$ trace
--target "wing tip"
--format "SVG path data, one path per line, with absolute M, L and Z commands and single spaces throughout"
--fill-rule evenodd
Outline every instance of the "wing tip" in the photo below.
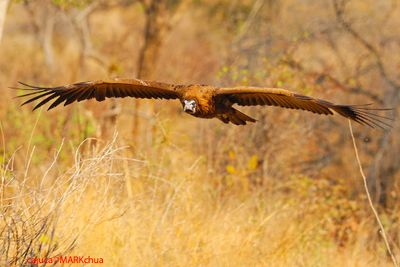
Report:
M 369 106 L 372 104 L 367 104 L 365 105 L 347 105 L 335 106 L 339 109 L 333 109 L 341 115 L 350 119 L 362 125 L 368 126 L 374 129 L 380 129 L 386 131 L 390 131 L 393 127 L 392 122 L 396 120 L 391 117 L 384 116 L 375 112 L 389 111 L 394 109 L 386 108 L 367 108 L 364 106 Z

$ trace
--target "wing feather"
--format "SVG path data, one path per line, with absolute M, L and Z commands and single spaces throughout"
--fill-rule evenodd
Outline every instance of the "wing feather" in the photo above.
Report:
M 36 97 L 31 98 L 24 102 L 23 103 L 22 105 L 24 105 L 32 102 L 47 95 L 51 94 L 51 92 L 40 92 L 40 94 L 35 96 Z M 31 93 L 27 95 L 31 95 L 34 93 Z
M 325 100 L 315 98 L 308 96 L 295 93 L 288 90 L 276 88 L 242 87 L 237 87 L 233 88 L 218 88 L 215 93 L 215 98 L 221 100 L 222 97 L 229 102 L 244 106 L 264 105 L 275 106 L 292 109 L 299 109 L 309 111 L 317 114 L 332 115 L 334 111 L 344 117 L 348 118 L 361 124 L 367 125 L 373 128 L 381 128 L 383 129 L 390 128 L 392 119 L 375 113 L 379 111 L 389 110 L 391 109 L 378 109 L 368 108 L 364 106 L 356 105 L 338 105 Z
M 33 86 L 22 82 L 18 82 L 26 88 L 18 88 L 16 89 L 27 90 L 30 92 L 20 96 L 28 98 L 22 105 L 27 104 L 39 99 L 43 99 L 33 108 L 36 109 L 49 102 L 54 99 L 56 100 L 50 105 L 48 109 L 52 109 L 65 101 L 64 105 L 68 105 L 74 102 L 78 102 L 94 98 L 98 101 L 103 101 L 107 98 L 121 98 L 128 97 L 162 99 L 176 99 L 180 97 L 181 93 L 179 89 L 182 86 L 157 82 L 146 81 L 135 79 L 113 79 L 115 80 L 101 81 L 81 82 L 69 85 L 56 87 L 47 87 Z
M 49 96 L 45 98 L 37 104 L 34 106 L 33 110 L 35 110 L 49 101 L 54 98 L 58 96 L 55 96 L 57 95 L 51 94 Z
M 90 88 L 86 89 L 88 90 L 83 90 L 83 92 L 77 99 L 78 102 L 80 102 L 87 99 L 91 99 L 92 97 L 92 93 L 94 91 Z

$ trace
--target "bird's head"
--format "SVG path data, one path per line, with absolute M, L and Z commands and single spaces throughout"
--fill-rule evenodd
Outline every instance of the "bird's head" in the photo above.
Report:
M 182 105 L 183 103 L 183 108 L 184 112 L 191 114 L 195 114 L 197 110 L 197 104 L 195 100 L 193 99 L 184 99 Z

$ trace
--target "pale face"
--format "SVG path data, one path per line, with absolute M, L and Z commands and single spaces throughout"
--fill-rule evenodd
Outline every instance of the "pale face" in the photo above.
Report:
M 187 99 L 183 100 L 183 108 L 184 112 L 191 114 L 197 113 L 196 112 L 196 106 L 197 108 L 196 101 L 194 100 L 185 100 Z

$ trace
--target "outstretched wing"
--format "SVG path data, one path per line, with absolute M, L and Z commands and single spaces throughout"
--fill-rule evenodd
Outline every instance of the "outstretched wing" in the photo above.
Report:
M 64 102 L 64 106 L 72 103 L 78 100 L 78 102 L 94 98 L 98 101 L 102 101 L 108 98 L 113 98 L 115 97 L 122 98 L 126 97 L 164 99 L 175 99 L 180 97 L 180 89 L 183 86 L 156 82 L 146 81 L 135 79 L 113 79 L 115 80 L 103 81 L 95 81 L 83 82 L 57 87 L 44 87 L 34 86 L 19 82 L 20 84 L 25 86 L 25 88 L 14 88 L 17 89 L 30 91 L 30 92 L 17 97 L 26 97 L 29 99 L 21 105 L 24 105 L 39 99 L 42 100 L 32 109 L 34 110 L 51 101 L 52 100 L 56 100 L 48 107 L 48 111 Z
M 369 108 L 368 105 L 339 105 L 323 100 L 295 93 L 284 89 L 272 88 L 244 87 L 237 87 L 235 88 L 220 88 L 215 92 L 215 97 L 225 98 L 232 103 L 244 106 L 264 105 L 273 106 L 277 106 L 285 108 L 306 110 L 317 114 L 332 115 L 333 111 L 345 117 L 364 125 L 367 125 L 373 128 L 384 128 L 391 127 L 390 122 L 391 119 L 375 113 L 379 111 L 391 110 L 389 109 L 379 109 Z

